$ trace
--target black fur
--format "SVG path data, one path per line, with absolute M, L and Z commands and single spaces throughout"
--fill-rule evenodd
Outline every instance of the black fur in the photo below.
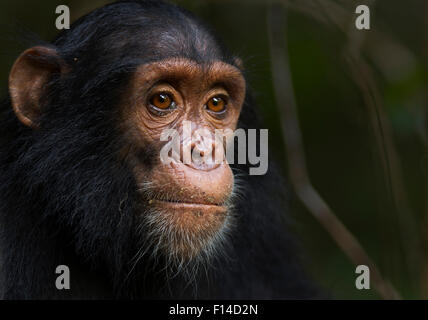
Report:
M 64 76 L 53 76 L 41 102 L 44 111 L 40 121 L 40 130 L 33 130 L 22 125 L 13 113 L 9 97 L 1 106 L 0 123 L 0 212 L 1 242 L 0 297 L 8 299 L 87 298 L 315 298 L 317 292 L 301 270 L 292 241 L 281 218 L 286 212 L 284 184 L 272 162 L 266 176 L 244 176 L 239 179 L 244 186 L 243 198 L 236 202 L 237 220 L 229 244 L 222 255 L 197 271 L 192 282 L 188 285 L 188 279 L 179 274 L 174 276 L 162 270 L 162 260 L 153 261 L 142 258 L 131 273 L 132 260 L 141 245 L 137 234 L 135 181 L 126 163 L 119 163 L 116 156 L 122 142 L 115 123 L 119 99 L 136 67 L 144 63 L 174 56 L 185 57 L 201 63 L 220 59 L 233 65 L 234 60 L 207 28 L 188 12 L 178 7 L 158 1 L 123 1 L 100 8 L 75 22 L 70 29 L 60 34 L 51 45 L 72 70 Z M 55 267 L 61 264 L 69 265 L 71 272 L 71 291 L 55 289 Z M 240 128 L 259 128 L 258 119 L 248 96 L 240 120 Z M 141 153 L 142 162 L 150 165 L 153 154 L 148 150 Z M 242 166 L 234 171 L 248 172 L 248 168 Z

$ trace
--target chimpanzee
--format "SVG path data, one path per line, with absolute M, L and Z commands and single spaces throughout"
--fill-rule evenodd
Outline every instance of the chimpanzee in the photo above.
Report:
M 249 175 L 249 164 L 230 164 L 225 160 L 218 162 L 161 162 L 160 153 L 166 141 L 161 138 L 165 128 L 179 128 L 184 121 L 190 121 L 192 132 L 198 129 L 262 129 L 247 86 L 241 60 L 228 52 L 204 23 L 182 8 L 160 1 L 116 1 L 81 18 L 57 36 L 52 43 L 41 43 L 23 52 L 14 63 L 9 76 L 9 95 L 1 105 L 0 124 L 0 261 L 1 297 L 8 299 L 172 299 L 202 298 L 231 299 L 318 298 L 318 288 L 302 270 L 293 240 L 285 225 L 287 212 L 287 194 L 285 184 L 274 162 L 269 162 L 269 169 L 266 175 Z M 201 155 L 220 148 L 211 142 L 202 143 L 182 138 L 179 143 Z M 70 288 L 58 288 L 56 267 L 66 265 L 70 272 Z M 184 156 L 179 152 L 178 161 Z

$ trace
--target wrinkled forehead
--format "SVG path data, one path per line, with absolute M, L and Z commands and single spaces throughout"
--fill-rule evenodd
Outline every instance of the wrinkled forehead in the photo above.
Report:
M 148 83 L 167 82 L 173 84 L 186 84 L 191 87 L 198 88 L 203 88 L 207 87 L 220 86 L 232 91 L 245 91 L 245 81 L 241 72 L 237 67 L 222 61 L 212 61 L 201 63 L 185 58 L 171 58 L 140 65 L 135 72 L 135 78 L 137 83 Z

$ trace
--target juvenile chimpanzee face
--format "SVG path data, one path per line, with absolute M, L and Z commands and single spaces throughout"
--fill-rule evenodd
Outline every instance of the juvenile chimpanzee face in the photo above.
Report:
M 141 195 L 142 219 L 148 226 L 161 249 L 165 250 L 170 254 L 184 258 L 193 258 L 203 249 L 215 244 L 215 240 L 220 237 L 230 222 L 230 200 L 234 186 L 233 174 L 224 156 L 224 145 L 220 145 L 222 161 L 200 163 L 200 162 L 183 163 L 183 152 L 172 162 L 164 163 L 156 156 L 155 169 L 148 168 L 139 159 L 137 151 L 147 145 L 157 156 L 166 142 L 160 142 L 162 132 L 166 129 L 175 129 L 182 134 L 184 121 L 191 123 L 192 131 L 203 129 L 213 134 L 216 129 L 235 129 L 245 96 L 245 82 L 240 71 L 236 67 L 217 61 L 204 65 L 182 58 L 173 58 L 143 65 L 138 68 L 131 82 L 132 86 L 123 101 L 122 126 L 128 144 L 125 149 L 131 150 L 128 155 Z M 214 140 L 207 141 L 213 145 L 207 145 L 206 137 L 192 135 L 194 139 L 187 139 L 180 133 L 181 151 L 185 150 L 196 151 L 201 154 L 208 153 L 214 156 L 216 148 Z
M 191 260 L 199 255 L 201 251 L 208 252 L 218 244 L 231 222 L 231 199 L 234 188 L 234 179 L 232 171 L 224 156 L 225 140 L 219 145 L 203 136 L 193 135 L 191 139 L 186 139 L 182 134 L 180 140 L 180 151 L 189 150 L 206 156 L 210 152 L 212 157 L 221 155 L 221 161 L 187 163 L 183 161 L 183 151 L 171 163 L 163 163 L 160 158 L 161 150 L 165 143 L 161 141 L 162 132 L 167 129 L 176 129 L 181 135 L 184 121 L 190 123 L 192 132 L 204 129 L 214 137 L 214 131 L 218 129 L 235 130 L 245 95 L 245 81 L 240 70 L 236 67 L 221 61 L 212 61 L 201 64 L 186 58 L 171 58 L 143 64 L 136 68 L 117 106 L 119 117 L 114 125 L 118 127 L 125 142 L 117 156 L 132 172 L 138 194 L 137 209 L 135 213 L 145 235 L 158 251 L 177 260 Z M 41 109 L 38 105 L 43 87 L 53 70 L 66 74 L 70 72 L 54 50 L 41 47 L 27 50 L 17 61 L 10 75 L 10 90 L 15 112 L 20 121 L 36 130 L 40 130 L 37 121 Z M 54 64 L 44 64 L 32 59 L 45 55 L 57 57 Z M 151 165 L 147 164 L 142 158 L 147 159 L 147 152 L 151 153 Z

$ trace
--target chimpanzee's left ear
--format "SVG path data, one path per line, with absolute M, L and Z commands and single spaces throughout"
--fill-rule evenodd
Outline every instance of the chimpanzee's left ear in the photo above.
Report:
M 19 120 L 24 124 L 33 128 L 38 128 L 38 120 L 42 112 L 40 102 L 45 88 L 54 73 L 64 73 L 66 64 L 57 53 L 55 49 L 48 47 L 38 46 L 29 49 L 22 53 L 15 62 L 11 70 L 9 77 L 9 90 L 14 111 Z

